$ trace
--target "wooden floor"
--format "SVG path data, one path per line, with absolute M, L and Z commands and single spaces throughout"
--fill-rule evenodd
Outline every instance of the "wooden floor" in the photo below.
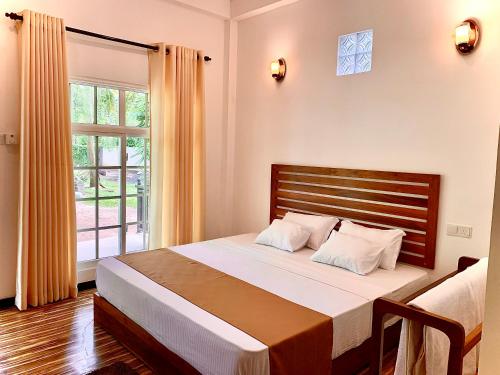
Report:
M 152 374 L 137 358 L 99 327 L 94 327 L 92 297 L 95 290 L 89 290 L 80 293 L 78 298 L 20 312 L 15 308 L 4 309 L 0 310 L 0 374 L 85 374 L 92 370 L 106 366 L 115 362 L 121 361 L 126 363 L 140 374 Z
M 89 290 L 80 293 L 78 298 L 20 312 L 16 308 L 0 309 L 0 374 L 85 374 L 95 369 L 100 368 L 119 361 L 126 363 L 140 374 L 152 374 L 138 359 L 103 330 L 93 325 L 93 313 L 92 296 L 95 290 Z M 395 353 L 391 354 L 384 362 L 384 368 L 383 375 L 393 375 Z

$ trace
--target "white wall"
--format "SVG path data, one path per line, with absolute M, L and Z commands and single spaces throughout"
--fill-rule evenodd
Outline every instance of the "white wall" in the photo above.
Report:
M 274 162 L 435 173 L 443 174 L 437 264 L 442 271 L 452 268 L 460 255 L 486 256 L 488 249 L 499 117 L 500 71 L 497 66 L 499 60 L 500 6 L 496 0 L 424 0 L 417 2 L 394 0 L 371 2 L 358 0 L 233 0 L 233 16 L 252 16 L 277 4 L 284 7 L 236 23 L 223 21 L 229 13 L 228 0 L 158 0 L 128 1 L 125 9 L 123 1 L 31 0 L 6 0 L 0 3 L 0 13 L 28 8 L 66 18 L 67 25 L 148 43 L 162 41 L 204 49 L 214 60 L 207 66 L 206 83 L 207 111 L 207 218 L 209 238 L 227 234 L 259 230 L 267 224 L 270 164 Z M 69 63 L 71 76 L 105 79 L 139 85 L 147 84 L 147 60 L 143 51 L 69 34 Z M 18 147 L 0 146 L 0 202 L 3 218 L 0 230 L 0 299 L 14 295 L 16 252 Z M 12 21 L 1 17 L 0 26 L 0 88 L 1 132 L 18 132 L 17 35 Z M 335 77 L 337 40 L 338 35 L 368 28 L 374 28 L 375 39 L 373 71 L 363 76 Z M 483 40 L 477 52 L 467 57 L 458 56 L 453 46 L 452 35 L 454 26 L 471 15 L 479 18 L 482 24 Z M 277 85 L 269 75 L 269 62 L 280 55 L 287 58 L 289 71 L 284 83 Z M 474 225 L 473 239 L 468 240 L 444 236 L 446 222 Z M 219 204 L 234 193 L 233 207 Z M 237 58 L 237 64 L 227 64 Z
M 483 256 L 488 255 L 500 108 L 498 104 L 500 96 L 500 3 L 496 0 L 404 0 L 303 0 L 268 13 L 241 21 L 238 30 L 238 66 L 234 178 L 235 188 L 233 233 L 261 230 L 268 222 L 270 164 L 275 162 L 337 167 L 433 173 L 442 174 L 442 184 L 437 254 L 437 267 L 440 273 L 454 268 L 460 255 Z M 373 71 L 366 74 L 343 77 L 336 77 L 336 56 L 338 35 L 374 28 Z M 483 33 L 482 43 L 475 53 L 466 57 L 457 54 L 452 37 L 455 26 L 468 17 L 476 17 L 481 21 Z M 281 56 L 287 59 L 288 72 L 284 81 L 278 85 L 269 74 L 270 60 Z M 446 223 L 460 223 L 474 226 L 472 240 L 446 236 Z
M 2 16 L 4 12 L 19 11 L 25 8 L 64 18 L 67 25 L 92 31 L 147 43 L 162 41 L 202 49 L 214 59 L 206 67 L 207 165 L 207 198 L 207 237 L 212 238 L 222 235 L 221 212 L 217 204 L 222 198 L 222 175 L 224 156 L 220 146 L 225 130 L 226 103 L 223 83 L 226 70 L 226 25 L 222 17 L 214 16 L 205 10 L 200 12 L 191 7 L 180 6 L 174 1 L 157 0 L 127 1 L 124 8 L 124 1 L 116 0 L 101 1 L 97 0 L 9 0 L 0 2 L 0 48 L 2 55 L 0 62 L 0 111 L 2 118 L 0 125 L 0 133 L 12 132 L 18 133 L 19 92 L 17 35 L 13 21 Z M 104 42 L 68 33 L 68 48 L 69 70 L 71 76 L 110 80 L 143 86 L 147 85 L 147 57 L 144 51 Z M 0 299 L 14 296 L 15 290 L 18 173 L 19 151 L 18 146 L 0 146 L 0 206 L 2 210 L 2 224 L 0 228 Z M 224 4 L 227 0 L 213 0 L 211 5 Z M 219 8 L 214 7 L 210 13 L 217 13 Z

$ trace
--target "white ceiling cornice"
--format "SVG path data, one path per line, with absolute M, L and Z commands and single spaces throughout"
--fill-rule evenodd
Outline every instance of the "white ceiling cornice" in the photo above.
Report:
M 231 14 L 231 19 L 238 21 L 263 14 L 281 7 L 289 5 L 296 2 L 301 0 L 231 0 L 230 8 Z
M 176 5 L 182 7 L 221 19 L 239 21 L 266 13 L 281 7 L 285 6 L 302 0 L 164 0 Z

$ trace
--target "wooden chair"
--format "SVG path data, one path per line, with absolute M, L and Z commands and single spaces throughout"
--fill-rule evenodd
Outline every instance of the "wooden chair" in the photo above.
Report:
M 448 336 L 450 342 L 447 375 L 462 375 L 463 365 L 463 357 L 468 353 L 480 342 L 482 333 L 482 323 L 475 328 L 466 336 L 464 328 L 460 323 L 454 320 L 407 305 L 408 302 L 427 291 L 479 261 L 478 259 L 466 257 L 461 257 L 459 260 L 457 270 L 426 287 L 405 299 L 404 301 L 398 302 L 385 298 L 379 298 L 374 301 L 372 327 L 372 337 L 373 347 L 370 368 L 371 375 L 380 375 L 382 368 L 384 333 L 384 323 L 393 316 L 397 316 L 411 320 L 436 329 L 441 331 Z

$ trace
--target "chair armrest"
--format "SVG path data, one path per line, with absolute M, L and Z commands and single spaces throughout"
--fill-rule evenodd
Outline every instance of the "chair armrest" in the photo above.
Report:
M 385 298 L 379 298 L 374 301 L 373 309 L 372 332 L 372 342 L 373 348 L 370 368 L 372 375 L 380 375 L 382 367 L 382 353 L 384 334 L 384 324 L 389 314 L 415 321 L 439 330 L 446 334 L 450 341 L 450 348 L 448 364 L 448 375 L 462 375 L 463 359 L 462 354 L 465 342 L 465 332 L 463 326 L 457 321 L 398 302 Z

